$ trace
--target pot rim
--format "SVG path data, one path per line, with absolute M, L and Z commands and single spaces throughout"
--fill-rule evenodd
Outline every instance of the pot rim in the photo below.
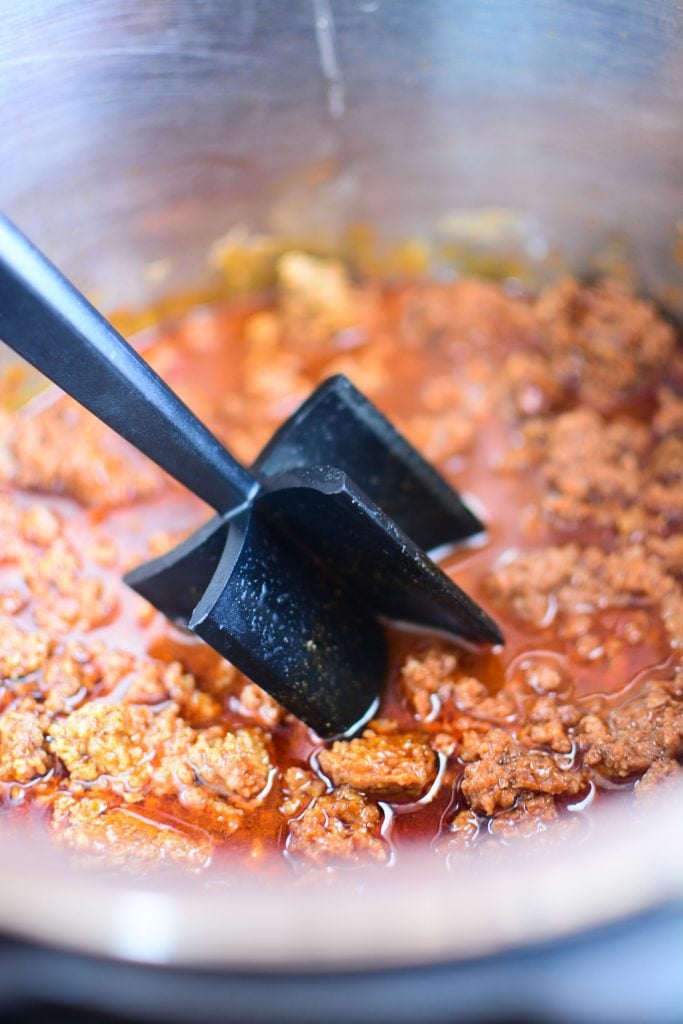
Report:
M 473 851 L 457 851 L 448 870 L 432 850 L 416 852 L 394 867 L 319 872 L 313 881 L 304 871 L 288 879 L 262 879 L 241 871 L 209 884 L 174 872 L 144 880 L 70 867 L 62 856 L 8 830 L 0 847 L 0 926 L 5 933 L 49 945 L 127 961 L 191 967 L 306 971 L 370 969 L 472 959 L 513 948 L 561 938 L 607 923 L 613 923 L 683 898 L 683 786 L 671 784 L 665 792 L 633 807 L 601 807 L 586 815 L 586 831 L 574 842 L 560 833 L 555 843 L 548 832 L 535 838 Z

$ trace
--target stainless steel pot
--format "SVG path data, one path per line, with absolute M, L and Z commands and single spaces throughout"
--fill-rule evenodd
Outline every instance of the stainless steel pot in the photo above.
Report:
M 545 0 L 145 0 L 5 0 L 0 6 L 0 205 L 105 307 L 144 306 L 161 295 L 207 281 L 217 240 L 250 245 L 260 233 L 332 248 L 346 245 L 352 225 L 371 226 L 381 245 L 420 239 L 436 273 L 448 273 L 470 251 L 497 252 L 547 275 L 566 264 L 583 273 L 632 266 L 642 287 L 675 313 L 683 311 L 683 33 L 680 6 L 672 0 Z M 678 1020 L 683 1002 L 683 799 L 671 794 L 666 805 L 640 811 L 637 824 L 616 812 L 573 848 L 512 851 L 442 874 L 426 853 L 386 876 L 355 874 L 345 886 L 316 889 L 237 882 L 209 893 L 183 883 L 140 885 L 77 875 L 47 859 L 38 845 L 5 838 L 0 849 L 0 927 L 42 946 L 7 945 L 0 968 L 0 1000 L 33 990 L 43 998 L 165 1014 L 167 1019 L 280 1019 L 483 1019 L 487 1015 L 612 1021 Z M 44 948 L 61 946 L 111 959 L 95 961 L 45 959 Z M 185 974 L 157 974 L 168 965 L 185 965 Z
M 580 269 L 594 269 L 594 260 L 632 256 L 645 289 L 681 308 L 683 216 L 683 36 L 680 7 L 674 0 L 599 0 L 595 3 L 492 0 L 150 0 L 21 0 L 4 0 L 0 28 L 1 127 L 0 200 L 8 213 L 107 306 L 148 302 L 153 291 L 204 280 L 211 243 L 226 233 L 262 231 L 338 241 L 351 223 L 370 224 L 383 239 L 463 240 L 478 232 L 507 247 L 519 244 L 530 258 L 545 262 L 555 249 Z M 471 214 L 494 209 L 499 216 L 475 220 Z

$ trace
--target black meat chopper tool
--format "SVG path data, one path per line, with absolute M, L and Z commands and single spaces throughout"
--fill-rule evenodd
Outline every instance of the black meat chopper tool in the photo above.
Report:
M 484 528 L 450 486 L 343 375 L 326 380 L 278 431 L 249 471 L 241 466 L 123 338 L 14 226 L 0 215 L 0 339 L 217 512 L 213 518 L 172 551 L 128 573 L 126 582 L 168 617 L 188 627 L 325 738 L 348 731 L 367 717 L 374 707 L 386 667 L 386 641 L 382 620 L 387 619 L 458 637 L 475 644 L 501 644 L 499 627 L 424 552 L 472 536 Z

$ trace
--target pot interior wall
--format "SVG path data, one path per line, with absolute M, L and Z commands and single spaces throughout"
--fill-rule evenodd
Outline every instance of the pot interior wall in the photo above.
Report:
M 676 3 L 627 0 L 554 4 L 489 0 L 230 0 L 89 0 L 26 0 L 5 6 L 0 36 L 1 153 L 0 205 L 106 307 L 143 303 L 181 283 L 186 288 L 207 278 L 207 253 L 217 238 L 261 232 L 335 246 L 359 223 L 389 241 L 416 237 L 433 243 L 437 271 L 444 252 L 458 257 L 467 245 L 518 253 L 555 271 L 558 252 L 585 273 L 633 258 L 641 285 L 673 309 L 681 308 L 683 225 L 683 135 L 679 124 L 683 92 L 683 35 Z

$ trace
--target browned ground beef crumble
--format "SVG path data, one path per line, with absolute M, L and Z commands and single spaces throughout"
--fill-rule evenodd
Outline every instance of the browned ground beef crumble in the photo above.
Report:
M 531 300 L 474 278 L 451 283 L 353 284 L 340 264 L 292 252 L 279 261 L 279 289 L 272 302 L 239 301 L 213 309 L 198 309 L 158 332 L 147 356 L 244 461 L 251 461 L 276 427 L 321 379 L 342 371 L 383 408 L 454 484 L 483 504 L 488 535 L 448 557 L 443 566 L 499 619 L 507 638 L 504 650 L 475 652 L 397 631 L 392 640 L 392 664 L 378 716 L 359 737 L 325 744 L 211 650 L 172 626 L 120 583 L 125 568 L 167 549 L 206 517 L 206 509 L 65 398 L 0 419 L 0 808 L 13 827 L 38 815 L 54 840 L 84 864 L 116 865 L 142 874 L 165 863 L 206 873 L 227 857 L 258 872 L 362 862 L 390 863 L 412 842 L 431 843 L 436 857 L 498 839 L 571 836 L 586 806 L 614 795 L 643 797 L 683 776 L 683 362 L 672 327 L 648 304 L 611 279 L 587 286 L 566 278 Z

